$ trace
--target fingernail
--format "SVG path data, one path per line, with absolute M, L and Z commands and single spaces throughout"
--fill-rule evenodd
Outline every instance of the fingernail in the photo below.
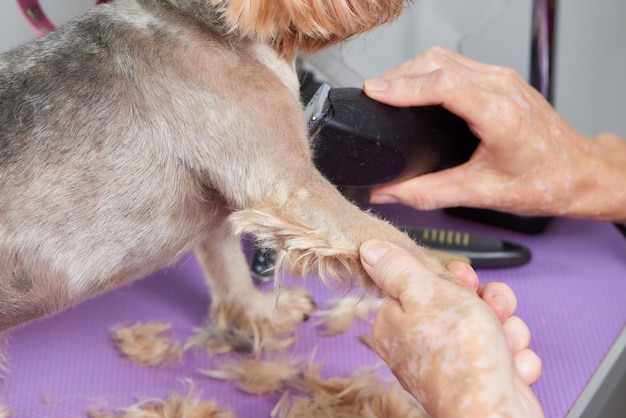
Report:
M 375 204 L 392 204 L 397 203 L 400 201 L 395 197 L 390 195 L 382 194 L 375 194 L 370 197 L 370 203 Z
M 389 84 L 386 80 L 380 79 L 369 79 L 371 80 L 366 80 L 364 83 L 364 88 L 369 91 L 372 92 L 380 92 L 384 91 L 388 88 Z
M 370 240 L 362 244 L 360 248 L 360 252 L 362 257 L 365 262 L 371 265 L 375 265 L 390 249 L 388 245 L 380 241 L 374 240 Z

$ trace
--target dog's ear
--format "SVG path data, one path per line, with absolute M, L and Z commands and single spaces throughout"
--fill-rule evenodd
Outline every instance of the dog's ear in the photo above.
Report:
M 353 35 L 365 32 L 397 17 L 402 10 L 406 0 L 208 0 L 219 9 L 230 30 L 271 44 L 285 55 L 290 56 L 297 52 L 311 53 L 337 42 L 343 41 Z

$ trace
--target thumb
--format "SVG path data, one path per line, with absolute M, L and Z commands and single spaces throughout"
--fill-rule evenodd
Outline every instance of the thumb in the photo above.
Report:
M 367 240 L 360 247 L 360 253 L 361 261 L 365 270 L 377 286 L 390 297 L 398 300 L 402 303 L 403 297 L 407 290 L 413 293 L 414 288 L 417 284 L 418 280 L 414 279 L 423 275 L 433 275 L 421 263 L 409 253 L 403 249 L 392 244 L 376 240 Z
M 472 173 L 463 165 L 437 172 L 425 174 L 400 182 L 375 187 L 370 193 L 370 203 L 375 204 L 400 203 L 421 210 L 430 210 L 455 206 L 461 206 L 470 204 L 475 205 L 472 196 L 473 190 L 466 185 L 472 177 Z

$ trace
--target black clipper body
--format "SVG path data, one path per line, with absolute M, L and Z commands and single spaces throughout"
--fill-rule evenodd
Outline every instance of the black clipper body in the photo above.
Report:
M 383 104 L 367 97 L 362 90 L 355 88 L 331 88 L 326 84 L 322 84 L 307 105 L 307 116 L 309 120 L 309 131 L 312 136 L 313 160 L 319 170 L 334 184 L 340 186 L 367 187 L 405 179 L 467 161 L 480 141 L 469 129 L 465 121 L 439 106 L 397 108 Z

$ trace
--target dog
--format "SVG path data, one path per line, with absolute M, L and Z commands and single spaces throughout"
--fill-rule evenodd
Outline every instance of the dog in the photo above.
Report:
M 277 270 L 304 276 L 316 271 L 333 286 L 351 287 L 357 279 L 365 290 L 374 287 L 361 266 L 358 250 L 361 242 L 374 237 L 407 249 L 445 281 L 456 282 L 438 259 L 391 225 L 353 205 L 314 168 L 294 61 L 298 54 L 308 54 L 395 19 L 407 5 L 403 0 L 118 0 L 98 6 L 46 36 L 0 55 L 0 332 L 5 334 L 11 329 L 52 314 L 165 267 L 193 249 L 206 277 L 211 296 L 210 319 L 199 339 L 218 350 L 224 347 L 256 350 L 297 328 L 316 306 L 303 291 L 284 289 L 277 298 L 261 292 L 252 282 L 240 238 L 251 233 L 263 246 L 277 250 Z

